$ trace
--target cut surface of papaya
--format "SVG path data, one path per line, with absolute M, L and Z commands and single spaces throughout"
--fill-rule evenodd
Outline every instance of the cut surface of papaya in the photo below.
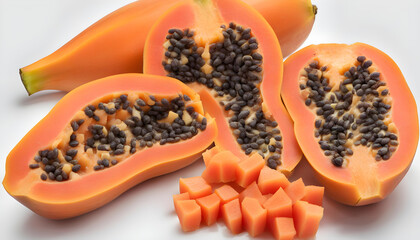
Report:
M 294 122 L 295 133 L 299 144 L 329 196 L 337 201 L 350 205 L 364 205 L 380 201 L 390 194 L 407 172 L 411 164 L 417 147 L 419 134 L 417 110 L 414 98 L 399 68 L 389 56 L 374 47 L 361 43 L 356 43 L 351 45 L 339 44 L 331 44 L 311 45 L 295 53 L 286 60 L 282 96 L 285 104 Z
M 280 98 L 280 91 L 282 79 L 282 57 L 280 47 L 272 29 L 259 13 L 239 0 L 228 1 L 192 0 L 177 5 L 162 16 L 152 28 L 146 41 L 144 56 L 144 73 L 173 77 L 187 84 L 200 94 L 205 110 L 216 119 L 219 133 L 214 145 L 231 152 L 242 159 L 254 153 L 259 153 L 270 168 L 289 174 L 301 159 L 302 154 L 293 133 L 293 123 L 283 105 Z
M 183 0 L 137 0 L 109 14 L 88 28 L 52 54 L 38 61 L 20 69 L 21 79 L 29 95 L 42 90 L 51 89 L 68 91 L 87 82 L 111 75 L 125 73 L 142 73 L 143 49 L 147 34 L 153 24 L 164 12 Z M 310 0 L 242 0 L 257 9 L 267 20 L 273 28 L 282 46 L 283 55 L 287 56 L 301 45 L 309 34 L 315 19 L 316 7 L 312 5 Z
M 3 184 L 8 193 L 29 208 L 40 215 L 54 219 L 59 219 L 73 217 L 95 209 L 109 202 L 133 186 L 150 178 L 177 170 L 190 164 L 200 157 L 202 152 L 212 143 L 217 133 L 215 121 L 203 112 L 199 95 L 184 84 L 171 78 L 138 74 L 123 74 L 109 77 L 86 84 L 67 94 L 14 148 L 9 154 L 6 161 L 6 173 Z

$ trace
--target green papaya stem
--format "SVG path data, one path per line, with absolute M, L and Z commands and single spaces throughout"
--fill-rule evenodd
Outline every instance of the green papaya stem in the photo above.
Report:
M 19 74 L 21 78 L 21 80 L 29 96 L 41 90 L 42 90 L 42 85 L 40 80 L 36 75 L 25 72 L 21 69 L 19 69 Z

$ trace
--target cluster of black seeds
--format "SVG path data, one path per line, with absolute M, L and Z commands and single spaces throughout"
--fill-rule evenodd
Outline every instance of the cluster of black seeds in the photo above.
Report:
M 90 150 L 94 153 L 101 154 L 101 159 L 97 161 L 94 170 L 101 170 L 115 165 L 119 162 L 115 157 L 126 153 L 133 154 L 139 149 L 147 147 L 151 147 L 156 143 L 161 145 L 174 143 L 191 138 L 196 135 L 201 130 L 205 130 L 207 125 L 207 118 L 198 119 L 198 114 L 192 106 L 186 106 L 186 102 L 192 101 L 187 95 L 179 95 L 171 99 L 162 98 L 159 102 L 154 96 L 149 95 L 147 100 L 139 98 L 133 103 L 129 102 L 127 95 L 123 94 L 118 98 L 110 100 L 108 103 L 100 102 L 97 106 L 89 105 L 84 109 L 85 116 L 94 120 L 92 124 L 87 127 L 89 132 L 84 143 L 79 143 L 76 134 L 82 124 L 87 122 L 83 119 L 71 121 L 70 125 L 73 131 L 69 138 L 67 150 L 62 150 L 55 148 L 51 150 L 41 150 L 34 159 L 36 163 L 29 164 L 30 169 L 35 169 L 41 167 L 45 171 L 41 175 L 42 181 L 47 179 L 59 181 L 67 180 L 69 176 L 62 168 L 68 163 L 74 173 L 81 171 L 81 166 L 78 162 L 77 158 L 78 150 L 74 148 L 82 144 L 85 152 Z M 101 120 L 96 113 L 101 110 L 105 111 L 109 115 L 113 115 L 121 111 L 127 111 L 130 115 L 122 124 L 112 125 L 108 128 L 98 123 Z M 59 151 L 62 151 L 65 162 L 60 162 L 59 155 Z M 170 121 L 165 119 L 171 117 Z
M 262 63 L 263 57 L 258 51 L 258 43 L 256 38 L 252 36 L 251 29 L 230 23 L 228 27 L 222 24 L 223 41 L 211 44 L 209 48 L 210 58 L 208 62 L 202 57 L 204 50 L 203 46 L 197 46 L 193 38 L 194 33 L 188 30 L 170 29 L 166 38 L 169 43 L 165 53 L 165 59 L 162 63 L 164 69 L 168 72 L 167 76 L 175 78 L 185 83 L 196 82 L 203 84 L 212 89 L 216 92 L 216 97 L 225 110 L 232 112 L 229 122 L 232 131 L 245 154 L 250 154 L 255 151 L 267 159 L 267 165 L 275 170 L 281 163 L 280 159 L 283 146 L 280 131 L 277 127 L 277 122 L 265 118 L 261 105 L 262 101 L 259 86 L 262 79 Z M 211 65 L 211 72 L 206 73 L 205 64 Z
M 40 175 L 41 179 L 45 181 L 49 178 L 49 179 L 59 181 L 67 180 L 68 179 L 68 175 L 63 169 L 64 164 L 60 162 L 59 157 L 58 159 L 59 153 L 59 149 L 55 148 L 51 150 L 45 149 L 47 150 L 40 150 L 37 155 L 34 159 L 36 163 L 35 164 L 31 164 L 28 166 L 32 169 L 35 169 L 40 167 L 42 165 L 45 172 Z M 80 169 L 80 165 L 78 165 L 79 167 Z
M 338 167 L 343 166 L 345 155 L 353 155 L 353 152 L 348 143 L 348 139 L 353 139 L 357 134 L 357 139 L 354 139 L 354 145 L 362 145 L 377 150 L 376 160 L 387 160 L 391 157 L 391 153 L 395 151 L 398 144 L 397 135 L 388 131 L 388 127 L 383 121 L 392 107 L 382 101 L 389 93 L 388 89 L 384 89 L 379 93 L 378 88 L 387 84 L 380 80 L 380 73 L 376 72 L 369 72 L 368 68 L 372 65 L 372 61 L 363 56 L 357 58 L 358 64 L 344 73 L 345 79 L 340 84 L 337 91 L 330 94 L 332 88 L 329 84 L 329 80 L 323 76 L 323 72 L 328 70 L 326 66 L 320 67 L 317 61 L 311 62 L 305 70 L 307 74 L 307 82 L 299 84 L 301 90 L 309 89 L 309 94 L 304 103 L 308 106 L 315 105 L 318 118 L 315 122 L 315 136 L 320 137 L 319 144 L 325 155 L 330 156 L 334 165 Z M 356 95 L 359 99 L 355 106 L 361 114 L 356 115 L 349 112 L 352 108 Z

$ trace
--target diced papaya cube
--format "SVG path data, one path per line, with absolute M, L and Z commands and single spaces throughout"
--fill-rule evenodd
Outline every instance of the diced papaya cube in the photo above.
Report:
M 238 192 L 229 185 L 226 184 L 216 189 L 214 192 L 220 199 L 221 200 L 221 204 L 224 204 L 236 198 L 238 198 L 239 194 Z
M 292 218 L 280 217 L 276 217 L 278 218 L 275 218 L 273 226 L 272 231 L 273 236 L 278 240 L 293 240 L 296 234 L 296 229 L 295 231 L 294 223 Z
M 277 190 L 277 189 L 281 187 L 284 188 L 288 186 L 289 182 L 285 175 L 282 173 L 266 166 L 265 166 L 261 169 L 258 180 L 258 185 L 262 194 L 266 194 L 270 193 L 274 194 Z
M 240 159 L 231 152 L 229 151 L 221 151 L 212 157 L 205 170 L 203 171 L 202 176 L 207 182 L 212 183 L 217 183 L 221 182 L 225 183 L 235 181 L 236 179 L 236 170 Z
M 320 206 L 322 206 L 322 202 L 324 193 L 324 187 L 309 185 L 310 186 L 305 186 L 304 193 L 304 195 L 301 200 L 313 204 Z
M 303 181 L 302 178 L 299 178 L 299 179 L 293 182 L 292 182 L 284 189 L 286 193 L 290 198 L 292 200 L 292 204 L 301 199 L 302 199 L 305 193 L 305 186 Z
M 237 170 L 240 159 L 231 152 L 229 151 L 225 151 L 220 153 L 215 156 L 216 159 L 220 158 L 222 159 L 221 172 L 220 176 L 221 178 L 221 182 L 225 183 L 232 182 L 236 180 L 236 170 Z
M 237 234 L 241 232 L 242 232 L 242 214 L 239 199 L 235 199 L 227 203 L 222 206 L 222 215 L 225 223 L 228 228 L 233 234 Z
M 203 197 L 211 194 L 212 193 L 212 189 L 210 185 L 200 176 L 196 176 L 198 177 L 184 178 L 180 178 L 179 182 L 180 188 L 180 193 L 188 192 L 191 199 L 193 199 Z
M 236 181 L 240 186 L 245 187 L 246 187 L 254 181 L 256 181 L 262 168 L 264 167 L 265 163 L 264 159 L 258 153 L 254 153 L 249 157 L 239 162 L 236 173 Z
M 201 211 L 200 207 L 196 202 L 195 200 L 179 200 L 178 203 L 177 210 L 177 214 L 183 231 L 186 232 L 194 231 L 200 227 L 201 219 Z
M 209 163 L 214 156 L 222 150 L 219 147 L 215 146 L 213 147 L 212 148 L 207 150 L 202 154 L 203 160 L 205 164 L 205 166 L 208 166 Z
M 274 223 L 273 223 L 275 218 L 278 217 L 292 217 L 292 202 L 291 200 L 282 188 L 279 188 L 275 194 L 270 198 L 264 202 L 263 207 L 268 210 L 267 211 L 267 219 L 269 228 L 272 228 Z
M 219 183 L 221 178 L 221 164 L 219 160 L 211 160 L 206 167 L 202 173 L 202 178 L 205 179 L 206 182 L 211 183 Z
M 323 216 L 323 208 L 317 205 L 311 204 L 307 202 L 303 201 L 297 201 L 293 206 L 293 215 L 294 223 L 298 238 L 309 238 L 315 236 L 319 226 L 320 221 Z
M 190 200 L 189 193 L 187 192 L 183 193 L 173 195 L 174 207 L 175 211 L 177 211 L 177 206 L 179 201 L 182 200 Z
M 242 208 L 243 221 L 244 227 L 252 237 L 254 237 L 264 232 L 266 226 L 267 214 L 267 210 L 263 208 L 258 200 L 254 198 L 245 197 L 241 204 Z
M 196 199 L 196 200 L 198 204 L 201 208 L 202 222 L 206 224 L 207 225 L 211 225 L 216 222 L 218 217 L 220 206 L 220 198 L 214 193 L 207 196 L 200 198 Z
M 239 196 L 240 201 L 242 202 L 245 197 L 248 197 L 256 199 L 261 203 L 259 204 L 263 204 L 266 200 L 263 196 L 259 189 L 257 184 L 255 183 L 257 182 L 253 182 L 241 192 Z

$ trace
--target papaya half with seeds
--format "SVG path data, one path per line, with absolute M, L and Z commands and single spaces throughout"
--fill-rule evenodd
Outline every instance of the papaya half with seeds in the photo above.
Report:
M 267 165 L 271 168 L 290 174 L 302 157 L 302 153 L 296 141 L 293 131 L 293 123 L 282 103 L 280 97 L 280 93 L 282 78 L 282 55 L 276 36 L 270 26 L 259 13 L 241 1 L 235 0 L 229 1 L 213 0 L 195 0 L 182 3 L 176 6 L 163 15 L 152 28 L 146 41 L 144 56 L 144 73 L 173 77 L 185 83 L 199 93 L 203 102 L 205 111 L 216 119 L 219 133 L 215 141 L 216 146 L 230 151 L 240 158 L 245 158 L 253 153 L 258 153 L 263 156 Z
M 124 74 L 112 76 L 86 84 L 68 93 L 15 147 L 7 157 L 5 178 L 2 183 L 9 194 L 23 204 L 38 214 L 51 219 L 60 219 L 74 217 L 98 208 L 112 200 L 133 186 L 145 180 L 183 168 L 201 157 L 201 152 L 211 145 L 217 133 L 215 120 L 204 114 L 199 95 L 184 84 L 171 78 L 138 74 Z
M 311 45 L 293 54 L 286 60 L 282 93 L 283 100 L 294 122 L 295 134 L 304 154 L 330 197 L 342 203 L 350 205 L 364 205 L 380 201 L 389 195 L 402 179 L 408 170 L 414 157 L 418 142 L 419 132 L 417 110 L 414 98 L 400 70 L 394 61 L 382 51 L 363 43 L 356 43 L 351 45 L 339 44 L 331 44 Z
M 52 54 L 38 61 L 20 69 L 20 75 L 23 83 L 29 95 L 39 91 L 48 89 L 68 91 L 87 82 L 111 75 L 125 73 L 142 73 L 143 49 L 147 34 L 154 22 L 167 10 L 183 0 L 138 0 L 123 7 L 106 16 L 88 28 Z M 310 0 L 243 0 L 257 9 L 271 24 L 282 46 L 283 55 L 287 56 L 299 47 L 310 33 L 315 19 L 316 7 L 312 5 Z

